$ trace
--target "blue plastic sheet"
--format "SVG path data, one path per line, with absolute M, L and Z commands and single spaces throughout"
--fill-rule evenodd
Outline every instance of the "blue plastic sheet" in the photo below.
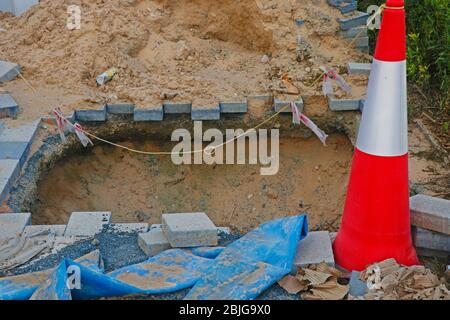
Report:
M 2 278 L 0 278 L 0 300 L 28 300 L 33 294 L 53 272 L 55 268 L 51 269 L 13 276 Z M 82 265 L 88 267 L 92 270 L 96 271 L 103 272 L 103 262 L 101 258 L 99 250 L 95 250 L 75 260 Z
M 36 282 L 26 284 L 22 282 L 11 284 L 11 278 L 0 279 L 0 299 L 26 299 L 32 295 L 32 299 L 88 299 L 136 294 L 160 294 L 173 292 L 192 287 L 185 299 L 253 299 L 281 278 L 291 271 L 298 241 L 307 235 L 307 218 L 303 215 L 284 218 L 265 223 L 229 245 L 225 248 L 217 247 L 167 250 L 141 263 L 124 267 L 107 274 L 103 273 L 102 266 L 90 259 L 81 259 L 77 262 L 66 259 L 55 269 L 38 274 L 23 275 L 36 277 Z M 67 286 L 67 270 L 68 266 L 76 266 L 81 272 L 81 287 L 69 290 Z
M 308 228 L 306 216 L 302 215 L 275 220 L 263 224 L 258 228 L 250 232 L 224 249 L 215 260 L 213 267 L 207 271 L 186 296 L 186 299 L 235 299 L 243 300 L 256 298 L 262 292 L 291 271 L 294 261 L 298 241 L 306 237 Z

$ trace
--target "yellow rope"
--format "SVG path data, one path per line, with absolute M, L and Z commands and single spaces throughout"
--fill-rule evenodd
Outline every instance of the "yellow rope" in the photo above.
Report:
M 241 137 L 246 135 L 250 132 L 255 130 L 274 118 L 289 107 L 289 105 L 285 105 L 277 112 L 260 123 L 254 127 L 247 130 L 243 133 L 228 140 L 216 146 L 210 146 L 197 150 L 182 152 L 173 152 L 163 151 L 159 152 L 149 151 L 144 151 L 135 149 L 119 144 L 110 141 L 97 136 L 83 129 L 78 129 L 87 135 L 97 140 L 110 145 L 135 153 L 147 155 L 170 155 L 175 154 L 179 155 L 186 154 L 202 153 L 204 152 L 210 155 L 217 149 Z M 69 120 L 62 115 L 58 113 L 60 117 L 64 119 L 71 127 L 76 127 Z

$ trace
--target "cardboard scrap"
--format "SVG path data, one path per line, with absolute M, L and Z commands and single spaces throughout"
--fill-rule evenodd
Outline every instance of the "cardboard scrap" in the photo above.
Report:
M 423 266 L 414 266 L 408 267 L 400 265 L 393 259 L 389 259 L 384 261 L 370 265 L 361 274 L 361 280 L 365 280 L 370 291 L 363 297 L 357 299 L 374 300 L 450 300 L 450 292 L 445 284 L 445 279 L 440 279 L 428 269 Z
M 289 275 L 280 280 L 278 284 L 291 294 L 303 293 L 301 298 L 309 300 L 338 300 L 343 299 L 347 294 L 350 286 L 338 284 L 338 279 L 341 275 L 340 271 L 327 265 L 324 261 L 318 265 L 309 266 L 306 268 L 299 268 L 296 276 Z

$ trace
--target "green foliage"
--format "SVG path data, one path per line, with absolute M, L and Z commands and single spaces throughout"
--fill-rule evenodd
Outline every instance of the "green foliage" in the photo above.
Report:
M 448 102 L 450 95 L 450 0 L 405 0 L 407 24 L 407 47 L 408 67 L 407 69 L 409 80 L 413 82 L 426 91 L 438 93 L 440 105 L 445 109 L 449 110 Z M 373 5 L 382 5 L 386 0 L 360 0 L 358 4 L 359 10 L 365 12 L 368 6 Z M 373 45 L 377 34 L 373 32 L 369 34 Z

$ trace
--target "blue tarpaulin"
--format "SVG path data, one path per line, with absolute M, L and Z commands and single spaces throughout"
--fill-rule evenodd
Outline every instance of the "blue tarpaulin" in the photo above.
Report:
M 0 299 L 26 299 L 32 295 L 32 299 L 88 299 L 135 294 L 160 294 L 173 292 L 192 287 L 185 299 L 251 299 L 255 298 L 274 283 L 290 272 L 292 268 L 298 241 L 307 235 L 307 219 L 305 215 L 279 219 L 265 223 L 224 248 L 216 247 L 185 249 L 169 249 L 143 262 L 121 268 L 105 275 L 101 269 L 82 260 L 78 262 L 66 259 L 56 268 L 40 275 L 39 281 L 18 290 L 16 285 L 11 285 L 11 277 L 0 279 Z M 67 269 L 70 265 L 79 268 L 81 276 L 81 287 L 69 290 L 67 286 Z

